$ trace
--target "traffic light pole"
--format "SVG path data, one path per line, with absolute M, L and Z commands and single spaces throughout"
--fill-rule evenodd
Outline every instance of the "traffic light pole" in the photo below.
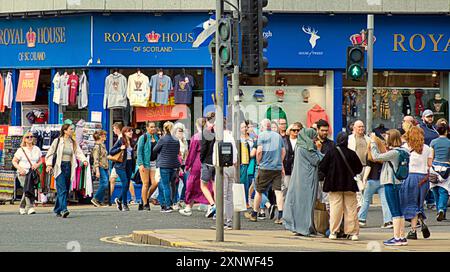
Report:
M 215 143 L 215 150 L 217 151 L 219 143 L 223 142 L 224 133 L 223 110 L 224 105 L 223 82 L 224 78 L 222 69 L 220 63 L 220 53 L 216 52 L 215 66 L 216 92 L 216 112 L 215 135 L 216 142 Z M 223 167 L 215 165 L 216 172 L 215 179 L 216 192 L 215 193 L 216 217 L 216 242 L 224 242 L 224 208 L 223 171 Z M 217 21 L 222 18 L 223 8 L 223 0 L 216 0 L 216 19 Z M 216 24 L 216 44 L 220 45 L 219 24 Z
M 366 116 L 366 122 L 367 132 L 371 132 L 373 127 L 372 123 L 373 119 L 373 80 L 373 58 L 374 30 L 374 14 L 369 14 L 367 18 L 368 19 L 367 24 L 368 33 L 367 54 L 367 67 L 368 77 L 367 84 L 366 111 L 367 109 Z
M 239 95 L 239 66 L 235 64 L 234 69 L 232 76 L 232 98 L 229 103 L 233 102 L 233 135 L 236 144 L 237 150 L 240 150 L 240 125 L 241 121 L 240 118 Z M 241 213 L 238 211 L 233 213 L 233 230 L 240 230 L 241 226 L 240 217 Z M 238 151 L 237 158 L 237 163 L 235 167 L 235 183 L 240 185 L 240 155 Z M 239 15 L 239 0 L 235 0 L 237 9 L 233 11 L 233 18 L 235 23 L 238 23 Z M 238 41 L 232 45 L 236 46 L 237 43 L 239 49 L 239 37 L 237 34 L 236 37 L 232 37 Z M 237 33 L 239 28 L 238 26 L 233 26 Z M 236 56 L 237 63 L 239 63 L 239 53 Z M 239 52 L 239 50 L 234 50 L 233 48 L 233 52 Z
M 233 115 L 233 129 L 234 133 L 233 134 L 236 144 L 237 150 L 240 150 L 240 125 L 241 121 L 240 118 L 239 95 L 239 66 L 234 66 L 234 71 L 232 75 L 232 81 Z M 240 217 L 241 213 L 238 211 L 234 212 L 233 219 L 233 230 L 240 230 L 241 225 L 240 221 Z M 237 163 L 235 167 L 235 183 L 240 185 L 240 155 L 238 152 L 237 157 Z

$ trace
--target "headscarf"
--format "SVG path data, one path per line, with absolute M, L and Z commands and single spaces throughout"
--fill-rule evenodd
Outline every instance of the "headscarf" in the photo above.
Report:
M 317 136 L 317 132 L 314 129 L 308 128 L 309 129 L 303 128 L 298 135 L 297 144 L 299 147 L 307 149 L 309 151 L 313 151 L 317 149 L 313 141 L 313 139 Z
M 339 146 L 347 146 L 348 144 L 348 134 L 345 132 L 339 132 L 337 136 L 336 143 Z

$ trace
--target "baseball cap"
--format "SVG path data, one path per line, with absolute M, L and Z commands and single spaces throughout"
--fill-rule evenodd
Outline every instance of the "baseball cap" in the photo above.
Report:
M 426 117 L 431 115 L 435 115 L 432 113 L 434 112 L 428 109 L 424 111 L 422 115 L 422 117 Z

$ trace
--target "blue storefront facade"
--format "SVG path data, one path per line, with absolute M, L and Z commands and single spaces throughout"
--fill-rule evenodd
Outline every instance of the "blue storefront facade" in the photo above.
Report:
M 105 79 L 113 69 L 180 69 L 184 68 L 196 71 L 201 79 L 202 104 L 200 114 L 211 108 L 214 89 L 214 73 L 211 68 L 211 59 L 207 47 L 192 48 L 194 37 L 192 31 L 195 26 L 209 18 L 206 13 L 167 13 L 160 16 L 140 14 L 113 14 L 106 16 L 97 14 L 51 18 L 12 20 L 0 20 L 0 71 L 12 71 L 15 98 L 20 70 L 33 69 L 50 69 L 50 79 L 60 69 L 85 69 L 89 82 L 88 122 L 92 112 L 102 112 L 102 126 L 110 131 L 112 121 L 109 110 L 103 108 Z M 249 79 L 242 83 L 247 104 L 256 103 L 252 96 L 255 88 L 267 91 L 265 105 L 289 103 L 295 105 L 297 101 L 270 101 L 272 92 L 282 88 L 299 102 L 305 99 L 305 92 L 325 110 L 332 125 L 334 135 L 342 129 L 351 118 L 343 118 L 346 105 L 347 88 L 362 89 L 363 85 L 345 81 L 344 77 L 346 48 L 355 40 L 363 38 L 360 31 L 366 27 L 366 17 L 361 15 L 274 14 L 269 16 L 269 25 L 265 32 L 270 44 L 265 53 L 270 63 L 266 75 L 257 80 Z M 387 16 L 375 16 L 375 50 L 374 69 L 380 73 L 377 87 L 391 89 L 430 89 L 448 100 L 449 96 L 450 40 L 450 18 L 446 16 L 415 16 L 405 15 Z M 51 86 L 48 98 L 49 123 L 59 123 L 61 110 L 52 100 L 54 88 Z M 13 100 L 10 125 L 22 125 L 22 104 Z M 306 120 L 305 113 L 289 105 L 289 121 Z M 364 107 L 353 108 L 352 118 L 363 118 Z M 29 33 L 36 33 L 36 42 L 33 48 L 27 39 Z M 396 117 L 382 119 L 384 123 L 398 122 Z M 410 79 L 420 73 L 419 80 Z M 392 104 L 392 115 L 396 114 L 394 109 L 396 104 Z M 261 120 L 259 115 L 250 119 Z M 301 80 L 303 74 L 308 81 Z M 310 102 L 305 108 L 312 108 Z

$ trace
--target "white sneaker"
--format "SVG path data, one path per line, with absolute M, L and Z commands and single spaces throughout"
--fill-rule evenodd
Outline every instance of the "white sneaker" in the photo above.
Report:
M 34 208 L 30 208 L 28 211 L 28 215 L 31 215 L 36 213 L 35 209 Z
M 180 214 L 186 216 L 190 216 L 192 215 L 192 211 L 189 209 L 190 210 L 186 209 L 180 209 L 179 212 Z
M 359 236 L 357 235 L 352 235 L 351 240 L 354 241 L 359 241 Z
M 180 210 L 180 208 L 178 204 L 173 204 L 172 207 L 173 210 L 176 211 Z
M 330 240 L 336 240 L 337 239 L 337 235 L 335 234 L 330 234 L 329 237 Z
M 24 208 L 20 208 L 19 211 L 20 215 L 25 215 L 26 214 L 26 210 Z

